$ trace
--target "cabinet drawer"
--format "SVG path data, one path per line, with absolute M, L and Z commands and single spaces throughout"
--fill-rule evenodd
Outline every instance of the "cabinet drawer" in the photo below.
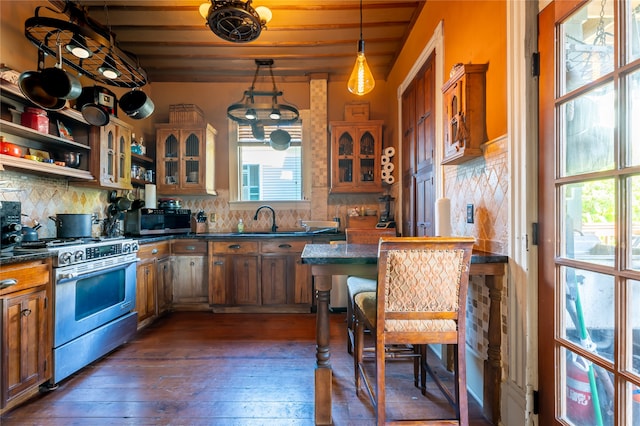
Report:
M 166 242 L 150 243 L 141 245 L 137 255 L 142 259 L 153 258 L 153 257 L 160 258 L 169 256 L 170 252 L 170 245 L 168 241 L 164 241 Z
M 10 265 L 3 265 L 0 271 L 0 296 L 17 291 L 26 289 L 37 286 L 49 284 L 51 267 L 48 260 L 40 260 Z
M 261 253 L 301 253 L 306 245 L 310 241 L 304 240 L 285 240 L 280 239 L 272 241 L 261 242 Z
M 204 240 L 177 240 L 173 241 L 173 245 L 172 250 L 174 254 L 207 254 L 207 242 Z
M 213 253 L 218 254 L 238 254 L 257 253 L 259 243 L 255 241 L 236 241 L 230 241 L 212 242 L 212 249 Z

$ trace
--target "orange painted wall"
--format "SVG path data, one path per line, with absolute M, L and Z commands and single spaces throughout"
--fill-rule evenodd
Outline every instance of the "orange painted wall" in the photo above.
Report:
M 387 80 L 387 98 L 396 100 L 396 91 L 409 72 L 411 68 L 430 39 L 439 22 L 443 20 L 444 36 L 444 74 L 446 79 L 452 66 L 458 63 L 489 63 L 487 74 L 487 130 L 489 141 L 507 133 L 506 64 L 506 1 L 462 1 L 428 0 L 425 5 L 400 55 Z M 397 102 L 389 102 L 389 126 L 397 126 Z

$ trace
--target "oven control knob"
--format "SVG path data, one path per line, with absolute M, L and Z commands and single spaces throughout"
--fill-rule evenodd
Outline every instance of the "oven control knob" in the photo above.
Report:
M 62 266 L 63 265 L 69 264 L 72 256 L 73 255 L 69 252 L 61 252 L 59 256 L 59 262 Z
M 77 261 L 82 261 L 84 258 L 84 251 L 80 250 L 79 250 L 74 253 L 74 260 Z
M 131 244 L 131 252 L 135 252 L 139 251 L 139 246 L 137 241 L 133 241 Z
M 131 245 L 128 243 L 124 243 L 122 246 L 122 252 L 123 254 L 127 254 L 131 252 Z

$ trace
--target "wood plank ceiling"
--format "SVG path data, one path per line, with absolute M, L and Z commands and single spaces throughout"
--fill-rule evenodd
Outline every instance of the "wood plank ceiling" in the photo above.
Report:
M 255 59 L 274 59 L 273 73 L 279 81 L 306 80 L 311 73 L 327 73 L 330 79 L 347 79 L 354 64 L 360 32 L 359 0 L 253 0 L 252 7 L 267 6 L 274 16 L 258 39 L 247 43 L 228 42 L 215 35 L 206 25 L 205 19 L 198 13 L 198 6 L 205 0 L 78 0 L 78 4 L 87 8 L 90 17 L 112 29 L 120 49 L 131 52 L 138 57 L 141 65 L 147 72 L 150 82 L 198 82 L 245 81 L 253 76 L 255 69 Z M 365 42 L 365 54 L 376 79 L 386 79 L 412 26 L 425 1 L 397 1 L 363 0 L 363 35 Z

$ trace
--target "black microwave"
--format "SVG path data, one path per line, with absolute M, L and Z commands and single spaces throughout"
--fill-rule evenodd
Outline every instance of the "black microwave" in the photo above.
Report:
M 157 209 L 143 208 L 133 211 L 128 211 L 125 215 L 124 226 L 126 235 L 140 235 L 138 236 L 186 233 L 190 232 L 191 228 L 191 211 L 188 209 Z

